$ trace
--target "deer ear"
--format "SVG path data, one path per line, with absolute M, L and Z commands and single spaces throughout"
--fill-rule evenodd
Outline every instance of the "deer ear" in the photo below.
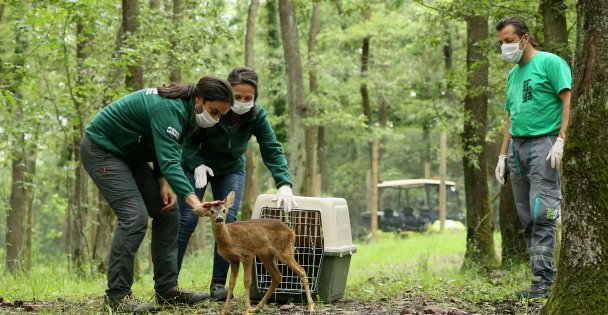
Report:
M 225 201 L 226 208 L 230 208 L 234 205 L 235 197 L 235 192 L 233 191 L 231 191 L 226 198 Z

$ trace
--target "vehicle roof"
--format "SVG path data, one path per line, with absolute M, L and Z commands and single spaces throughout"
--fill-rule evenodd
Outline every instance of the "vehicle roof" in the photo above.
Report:
M 406 179 L 404 180 L 394 180 L 384 181 L 376 186 L 380 188 L 383 187 L 408 188 L 413 188 L 422 187 L 427 184 L 436 185 L 440 185 L 440 180 L 430 179 Z M 455 186 L 455 182 L 451 181 L 446 181 L 446 186 Z

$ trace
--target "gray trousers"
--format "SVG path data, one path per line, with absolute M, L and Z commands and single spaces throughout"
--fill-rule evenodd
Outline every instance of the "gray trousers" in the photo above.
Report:
M 80 145 L 81 160 L 84 167 L 116 215 L 118 223 L 114 233 L 108 270 L 108 286 L 106 293 L 110 298 L 119 299 L 126 295 L 131 293 L 135 255 L 144 238 L 148 224 L 148 217 L 152 217 L 152 232 L 151 249 L 154 271 L 155 291 L 162 292 L 168 290 L 177 284 L 177 236 L 179 225 L 179 212 L 175 209 L 163 213 L 159 210 L 163 207 L 158 181 L 147 163 L 130 164 L 94 144 L 85 134 Z
M 555 278 L 556 267 L 554 261 L 554 253 L 556 241 L 556 219 L 560 216 L 561 204 L 560 175 L 558 170 L 551 167 L 550 162 L 546 158 L 557 136 L 544 136 L 542 137 L 526 139 L 522 138 L 511 138 L 507 161 L 507 165 L 512 185 L 514 197 L 519 218 L 525 229 L 524 234 L 527 244 L 530 263 L 534 277 L 533 282 L 540 282 L 551 285 Z

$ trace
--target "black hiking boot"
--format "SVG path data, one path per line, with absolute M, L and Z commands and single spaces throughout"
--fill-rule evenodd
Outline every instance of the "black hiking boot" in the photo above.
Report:
M 112 312 L 117 313 L 123 313 L 142 314 L 151 313 L 156 311 L 154 304 L 149 302 L 143 303 L 135 299 L 129 294 L 119 299 L 114 299 L 108 296 L 105 297 L 105 301 L 106 305 Z
M 541 283 L 533 283 L 529 289 L 516 292 L 516 296 L 522 299 L 548 298 L 551 292 L 551 286 L 547 284 Z
M 228 293 L 228 291 L 226 287 L 222 284 L 218 283 L 212 283 L 210 287 L 210 293 L 212 298 L 217 301 L 225 301 L 227 297 Z
M 205 300 L 209 298 L 209 294 L 203 292 L 201 293 L 197 293 L 190 291 L 180 289 L 178 286 L 176 286 L 166 291 L 161 293 L 156 291 L 156 300 L 159 305 L 169 305 L 184 304 L 191 305 L 196 304 Z

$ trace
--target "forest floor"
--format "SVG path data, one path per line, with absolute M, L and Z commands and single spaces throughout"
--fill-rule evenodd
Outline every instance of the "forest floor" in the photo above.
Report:
M 530 276 L 526 264 L 487 273 L 471 270 L 462 272 L 461 268 L 465 245 L 465 232 L 441 234 L 382 234 L 377 242 L 357 242 L 357 252 L 352 256 L 344 297 L 331 303 L 317 302 L 317 314 L 345 314 L 354 315 L 385 314 L 444 314 L 448 315 L 495 314 L 539 314 L 545 300 L 519 300 L 512 296 L 514 292 L 528 286 Z M 16 276 L 10 276 L 0 269 L 0 314 L 101 314 L 106 313 L 103 302 L 105 280 L 103 276 L 78 277 L 71 274 L 60 263 L 56 262 Z M 187 257 L 180 278 L 180 286 L 190 290 L 206 291 L 210 279 L 212 256 L 210 249 L 206 249 L 202 254 Z M 218 314 L 224 304 L 212 301 L 206 301 L 194 307 L 163 307 L 157 314 Z M 149 265 L 134 282 L 133 289 L 135 297 L 142 300 L 153 300 L 153 283 Z M 307 314 L 305 305 L 272 303 L 266 305 L 261 314 Z M 241 271 L 231 308 L 231 314 L 239 314 L 243 311 L 244 301 Z M 498 236 L 496 242 L 499 251 L 500 240 Z

